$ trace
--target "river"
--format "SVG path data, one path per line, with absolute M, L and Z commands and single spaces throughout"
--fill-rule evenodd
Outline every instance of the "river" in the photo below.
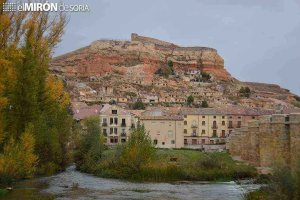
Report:
M 31 180 L 22 181 L 15 185 L 13 190 L 0 199 L 11 200 L 33 200 L 44 200 L 57 199 L 61 200 L 76 199 L 80 200 L 85 199 L 117 200 L 120 199 L 130 200 L 134 199 L 157 200 L 171 200 L 175 199 L 194 200 L 194 199 L 201 200 L 241 200 L 244 192 L 258 188 L 260 186 L 254 185 L 239 185 L 234 182 L 223 182 L 219 183 L 199 182 L 164 183 L 135 183 L 111 179 L 100 178 L 87 174 L 76 171 L 74 166 L 70 166 L 66 171 L 53 176 L 33 179 Z

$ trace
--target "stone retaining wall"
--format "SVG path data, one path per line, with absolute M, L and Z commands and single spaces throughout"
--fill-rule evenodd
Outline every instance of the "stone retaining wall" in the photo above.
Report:
M 288 115 L 278 114 L 270 116 L 261 116 L 258 120 L 254 120 L 248 123 L 248 125 L 234 131 L 227 141 L 227 147 L 232 156 L 239 157 L 243 160 L 247 161 L 258 167 L 271 167 L 277 164 L 286 164 L 294 168 L 300 160 L 300 113 L 296 113 Z

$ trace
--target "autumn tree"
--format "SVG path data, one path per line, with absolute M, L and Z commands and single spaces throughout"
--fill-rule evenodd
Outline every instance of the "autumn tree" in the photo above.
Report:
M 68 113 L 69 101 L 69 96 L 64 90 L 63 83 L 58 79 L 48 74 L 48 68 L 53 52 L 54 48 L 60 40 L 66 23 L 66 19 L 65 15 L 61 13 L 37 12 L 3 12 L 0 6 L 0 114 L 0 154 L 3 158 L 7 149 L 9 149 L 13 146 L 19 147 L 10 152 L 15 152 L 15 156 L 19 155 L 17 151 L 30 152 L 35 154 L 39 159 L 33 159 L 34 155 L 29 156 L 31 161 L 24 161 L 24 165 L 29 166 L 38 166 L 40 172 L 50 171 L 54 172 L 62 169 L 66 166 L 68 158 L 67 149 L 67 145 L 72 123 L 71 117 Z M 22 177 L 34 172 L 22 171 Z M 5 0 L 0 0 L 1 6 L 7 1 Z M 28 133 L 27 127 L 30 127 L 30 133 Z M 7 154 L 5 157 L 10 158 Z
M 119 163 L 120 167 L 126 168 L 126 171 L 129 172 L 135 173 L 139 171 L 142 167 L 146 165 L 154 158 L 155 154 L 155 149 L 150 137 L 143 126 L 138 124 L 137 128 L 136 128 L 132 131 L 128 141 L 119 148 Z

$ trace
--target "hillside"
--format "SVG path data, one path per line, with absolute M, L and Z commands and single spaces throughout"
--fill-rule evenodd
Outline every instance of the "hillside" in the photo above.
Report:
M 253 107 L 276 108 L 280 106 L 288 107 L 292 107 L 291 103 L 295 103 L 294 95 L 287 90 L 271 84 L 245 83 L 238 81 L 228 73 L 224 66 L 224 60 L 215 49 L 206 47 L 182 47 L 175 44 L 147 37 L 140 36 L 136 34 L 131 34 L 131 41 L 101 40 L 93 42 L 91 45 L 57 57 L 53 59 L 50 67 L 50 71 L 60 77 L 66 82 L 71 94 L 73 102 L 84 102 L 89 103 L 108 102 L 114 100 L 121 103 L 131 103 L 139 99 L 146 103 L 177 104 L 184 104 L 188 95 L 192 95 L 195 99 L 195 103 L 199 104 L 204 100 L 208 101 L 210 106 L 219 107 L 234 104 L 238 104 Z M 251 90 L 251 94 L 249 98 L 239 97 L 239 88 L 248 86 Z

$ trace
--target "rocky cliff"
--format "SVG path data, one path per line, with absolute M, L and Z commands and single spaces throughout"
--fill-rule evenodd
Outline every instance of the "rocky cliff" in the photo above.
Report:
M 170 43 L 147 37 L 140 36 L 136 34 L 132 34 L 131 41 L 100 40 L 94 42 L 89 46 L 61 56 L 57 57 L 53 60 L 51 70 L 64 74 L 68 76 L 84 76 L 99 75 L 101 76 L 114 70 L 120 71 L 124 73 L 130 71 L 130 67 L 138 68 L 140 72 L 145 74 L 151 79 L 155 71 L 157 71 L 161 66 L 165 65 L 169 60 L 173 61 L 175 71 L 182 72 L 193 69 L 197 69 L 212 74 L 217 80 L 229 80 L 230 76 L 224 67 L 224 59 L 219 55 L 215 49 L 203 47 L 183 47 Z
M 128 104 L 140 99 L 145 103 L 178 104 L 185 104 L 188 95 L 193 95 L 196 104 L 200 104 L 204 100 L 208 102 L 210 106 L 216 107 L 239 104 L 244 106 L 270 108 L 286 107 L 290 107 L 294 104 L 299 106 L 300 102 L 298 98 L 287 90 L 271 84 L 245 83 L 238 81 L 229 74 L 224 67 L 224 60 L 215 49 L 204 47 L 181 47 L 175 44 L 152 38 L 140 36 L 136 34 L 131 34 L 131 41 L 101 40 L 94 42 L 88 46 L 55 58 L 53 60 L 50 67 L 50 71 L 63 79 L 66 83 L 71 94 L 72 102 L 88 102 L 93 103 L 115 101 Z M 251 95 L 247 97 L 240 96 L 239 91 L 243 87 L 249 87 L 251 90 Z M 172 69 L 168 69 L 171 60 Z M 205 77 L 202 71 L 209 75 Z M 166 69 L 169 74 L 165 75 Z

